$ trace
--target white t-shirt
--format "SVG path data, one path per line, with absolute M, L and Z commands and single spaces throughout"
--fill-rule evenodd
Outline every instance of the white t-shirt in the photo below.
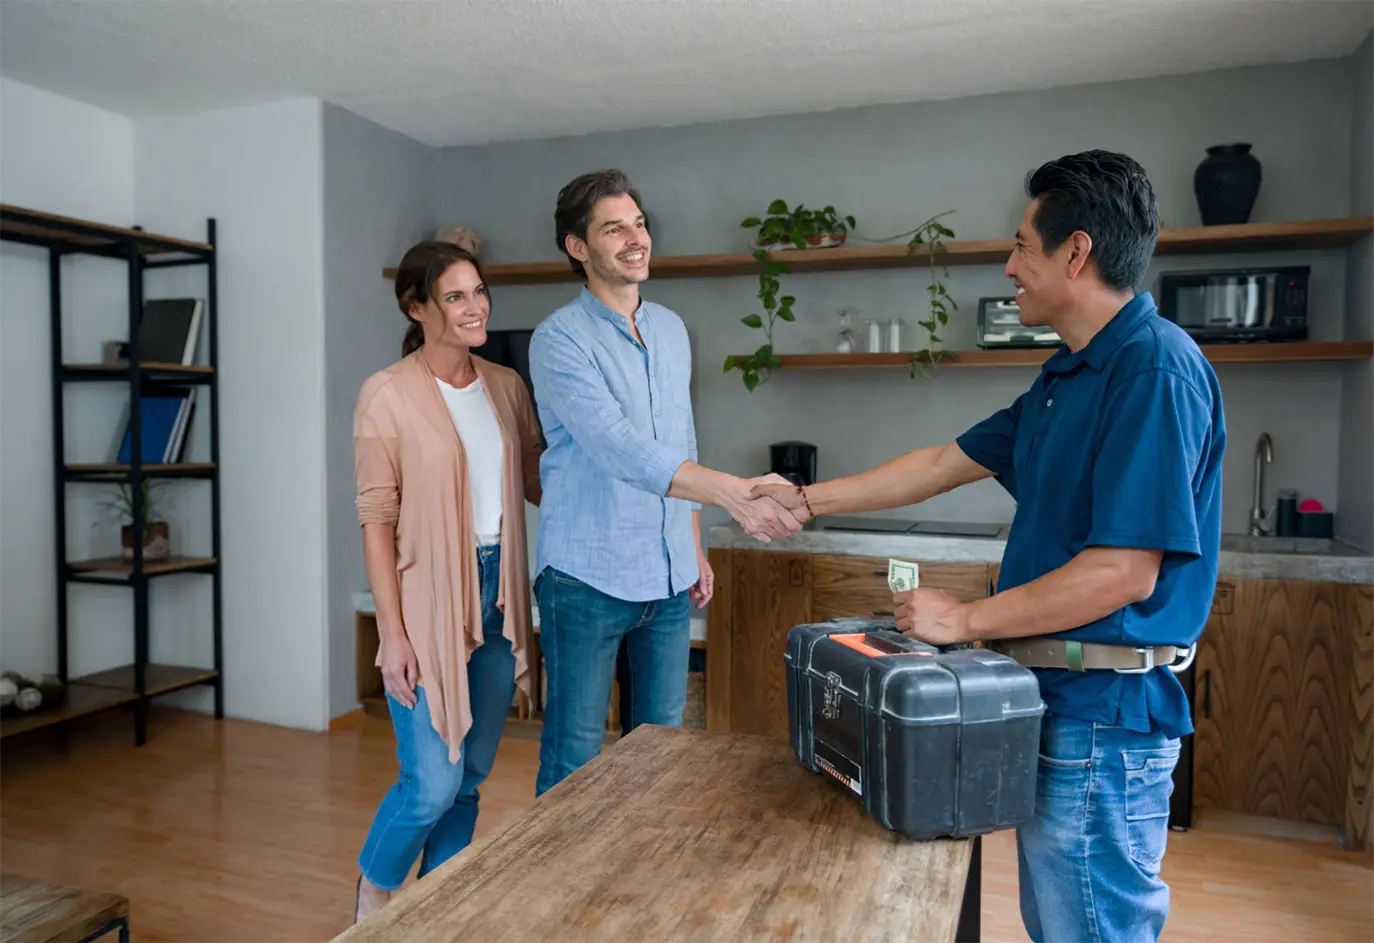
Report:
M 499 425 L 479 377 L 463 389 L 436 378 L 462 442 L 467 460 L 468 478 L 476 534 L 480 547 L 499 543 L 502 517 L 502 476 L 503 448 Z

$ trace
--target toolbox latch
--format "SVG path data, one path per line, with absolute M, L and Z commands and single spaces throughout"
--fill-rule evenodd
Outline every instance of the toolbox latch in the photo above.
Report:
M 825 677 L 825 686 L 823 696 L 822 717 L 828 720 L 837 720 L 840 710 L 840 688 L 842 680 L 839 674 L 833 671 L 827 673 Z

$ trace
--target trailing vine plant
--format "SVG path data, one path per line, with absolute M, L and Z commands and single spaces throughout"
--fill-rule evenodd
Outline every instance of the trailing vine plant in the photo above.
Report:
M 777 321 L 794 322 L 794 296 L 780 295 L 781 283 L 779 276 L 790 271 L 785 263 L 771 259 L 768 249 L 790 244 L 799 249 L 826 244 L 827 237 L 844 236 L 856 225 L 853 216 L 840 217 L 831 205 L 819 210 L 806 209 L 802 203 L 790 210 L 785 201 L 778 199 L 769 204 L 766 217 L 748 217 L 741 222 L 742 228 L 757 228 L 753 257 L 759 262 L 759 298 L 765 314 L 750 314 L 740 320 L 748 327 L 763 331 L 766 342 L 748 357 L 727 356 L 724 363 L 724 372 L 740 369 L 746 388 L 752 392 L 782 366 L 780 358 L 774 353 L 773 331 Z
M 739 225 L 757 230 L 753 255 L 759 265 L 759 297 L 764 313 L 746 315 L 740 322 L 764 333 L 764 343 L 749 357 L 729 356 L 724 361 L 724 372 L 740 369 L 745 387 L 752 392 L 783 365 L 774 351 L 774 328 L 778 320 L 794 322 L 795 296 L 781 294 L 780 276 L 789 272 L 787 264 L 771 257 L 769 251 L 789 244 L 801 250 L 835 244 L 849 237 L 856 224 L 854 216 L 839 216 L 832 205 L 813 211 L 800 204 L 791 209 L 783 199 L 771 202 L 765 217 L 747 217 Z M 943 282 L 948 276 L 945 239 L 956 237 L 954 231 L 939 221 L 955 211 L 947 210 L 930 217 L 908 232 L 876 241 L 855 235 L 853 239 L 878 245 L 906 238 L 910 255 L 922 246 L 928 250 L 930 278 L 928 287 L 929 317 L 916 323 L 927 331 L 927 344 L 911 356 L 910 375 L 933 375 L 940 361 L 949 355 L 939 346 L 943 341 L 937 332 L 948 324 L 951 313 L 959 308 Z
M 955 211 L 948 210 L 927 219 L 909 234 L 908 251 L 913 254 L 919 246 L 926 245 L 929 251 L 931 281 L 927 288 L 930 309 L 928 319 L 916 322 L 927 331 L 928 345 L 913 355 L 910 370 L 911 377 L 915 377 L 918 369 L 924 371 L 928 365 L 932 376 L 945 352 L 937 346 L 942 342 L 936 331 L 948 324 L 950 312 L 959 308 L 941 280 L 950 276 L 943 258 L 946 250 L 943 239 L 956 234 L 937 220 Z

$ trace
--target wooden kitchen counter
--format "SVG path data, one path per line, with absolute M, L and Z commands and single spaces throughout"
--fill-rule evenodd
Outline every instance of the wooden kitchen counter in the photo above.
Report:
M 765 737 L 642 726 L 535 802 L 531 808 L 395 896 L 390 903 L 338 937 L 338 941 L 571 941 L 916 940 L 953 941 L 973 850 L 973 841 L 912 842 L 880 828 L 840 787 L 800 767 L 787 742 Z

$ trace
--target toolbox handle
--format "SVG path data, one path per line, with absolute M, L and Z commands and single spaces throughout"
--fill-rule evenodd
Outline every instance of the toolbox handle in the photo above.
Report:
M 831 640 L 847 647 L 871 656 L 899 655 L 914 654 L 929 656 L 934 654 L 935 648 L 890 630 L 881 629 L 856 633 L 838 633 L 830 636 Z

